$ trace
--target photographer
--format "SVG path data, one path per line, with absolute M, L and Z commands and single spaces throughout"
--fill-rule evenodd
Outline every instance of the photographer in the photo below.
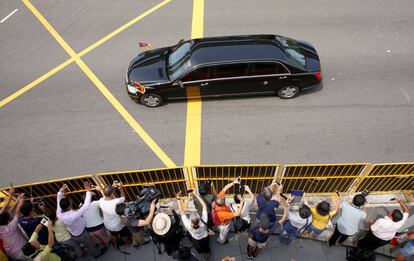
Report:
M 190 239 L 198 253 L 204 255 L 204 260 L 210 259 L 211 255 L 207 225 L 208 218 L 207 205 L 198 193 L 193 193 L 196 199 L 198 199 L 202 206 L 202 212 L 201 219 L 199 214 L 196 212 L 191 213 L 189 219 L 185 214 L 184 208 L 183 208 L 181 200 L 181 192 L 177 194 L 177 201 L 181 217 L 182 222 L 184 226 L 188 231 L 190 235 Z
M 26 234 L 27 238 L 30 238 L 38 225 L 39 225 L 42 219 L 41 217 L 34 217 L 34 205 L 31 200 L 30 202 L 29 200 L 24 202 L 20 210 L 20 211 L 22 215 L 19 220 L 19 224 Z M 40 231 L 38 233 L 38 239 L 37 239 L 40 243 L 41 244 L 45 245 L 48 241 L 48 231 L 46 227 L 42 227 Z
M 357 245 L 360 249 L 369 250 L 374 250 L 389 243 L 390 240 L 393 239 L 396 233 L 404 224 L 408 218 L 409 214 L 409 210 L 407 206 L 398 198 L 395 199 L 398 202 L 403 210 L 403 212 L 397 209 L 389 212 L 388 215 L 375 221 L 375 224 L 372 220 L 368 220 L 368 222 L 371 226 L 370 230 L 366 236 L 358 241 Z
M 155 243 L 164 245 L 166 254 L 170 256 L 175 253 L 179 250 L 180 244 L 182 237 L 182 231 L 180 223 L 180 218 L 179 216 L 172 207 L 166 207 L 167 211 L 160 212 L 156 214 L 151 224 L 152 230 L 151 232 Z
M 144 235 L 144 227 L 150 224 L 154 216 L 156 202 L 155 198 L 151 203 L 149 212 L 145 219 L 137 219 L 137 215 L 140 213 L 130 212 L 126 213 L 128 208 L 128 206 L 124 203 L 117 204 L 115 211 L 121 218 L 122 223 L 127 226 L 132 235 L 132 243 L 134 247 L 138 247 L 146 243 Z
M 258 206 L 258 210 L 256 216 L 256 217 L 259 221 L 261 216 L 264 212 L 269 218 L 269 219 L 272 224 L 277 221 L 277 217 L 276 214 L 275 209 L 279 207 L 280 198 L 280 194 L 282 190 L 282 185 L 278 185 L 278 184 L 275 180 L 272 184 L 268 187 L 263 188 L 261 194 L 256 197 L 257 204 Z M 275 186 L 278 186 L 276 194 L 274 196 L 272 191 Z
M 130 233 L 127 227 L 123 224 L 120 216 L 115 212 L 116 205 L 125 202 L 125 192 L 121 182 L 114 181 L 112 185 L 106 186 L 103 191 L 103 197 L 99 201 L 99 205 L 101 209 L 103 214 L 104 222 L 105 227 L 109 230 L 111 234 L 111 238 L 112 246 L 117 249 L 119 248 L 118 243 L 119 238 L 125 246 L 129 246 L 130 242 Z M 116 199 L 115 195 L 115 188 L 120 191 L 121 197 Z
M 68 190 L 68 186 L 64 184 L 57 194 L 57 208 L 56 215 L 63 224 L 65 224 L 71 235 L 74 241 L 87 247 L 88 253 L 95 257 L 101 256 L 101 253 L 97 247 L 93 243 L 89 235 L 85 230 L 86 222 L 82 216 L 90 204 L 92 195 L 91 191 L 91 184 L 88 182 L 84 182 L 84 187 L 86 191 L 86 197 L 84 203 L 80 209 L 76 210 L 73 209 L 73 205 L 71 200 L 65 197 L 64 195 Z
M 227 237 L 230 227 L 230 223 L 233 218 L 240 216 L 244 205 L 244 200 L 240 195 L 239 197 L 240 201 L 240 205 L 238 209 L 234 212 L 229 209 L 226 204 L 225 197 L 226 191 L 235 185 L 240 183 L 240 176 L 233 181 L 228 184 L 222 189 L 220 193 L 216 195 L 215 204 L 214 208 L 212 212 L 212 219 L 216 226 L 217 225 L 220 232 L 217 242 L 220 244 L 225 244 L 227 241 Z
M 96 198 L 96 194 L 92 193 L 92 198 L 90 204 L 85 211 L 82 216 L 85 219 L 86 225 L 85 229 L 92 239 L 95 244 L 99 244 L 102 252 L 106 252 L 109 246 L 110 242 L 110 238 L 105 228 L 103 218 L 99 206 L 99 202 Z M 96 189 L 98 192 L 103 193 L 101 188 L 97 185 Z M 85 199 L 86 195 L 83 195 L 82 198 Z M 81 203 L 80 207 L 83 205 Z
M 342 203 L 342 210 L 334 231 L 328 242 L 328 246 L 332 246 L 336 244 L 336 242 L 342 243 L 350 236 L 355 235 L 358 231 L 358 227 L 359 223 L 367 217 L 366 209 L 365 205 L 366 203 L 366 199 L 364 195 L 358 194 L 354 198 L 349 200 Z
M 210 214 L 211 213 L 212 205 L 213 201 L 214 203 L 215 193 L 214 184 L 210 181 L 208 182 L 199 184 L 199 189 L 198 189 L 200 197 L 200 199 L 196 197 L 193 199 L 194 205 L 197 210 L 199 215 L 202 216 L 203 207 L 202 206 L 201 201 L 202 201 L 206 204 L 208 216 L 208 221 L 206 222 L 208 226 L 208 227 L 212 227 L 214 225 L 212 222 Z
M 234 202 L 230 204 L 230 209 L 234 212 L 235 212 L 241 207 L 241 203 L 239 197 L 243 197 L 244 199 L 244 204 L 241 211 L 240 217 L 235 217 L 233 221 L 234 226 L 235 230 L 236 233 L 240 233 L 250 228 L 250 223 L 251 219 L 250 214 L 250 207 L 254 201 L 255 200 L 255 196 L 250 189 L 246 184 L 243 188 L 243 189 L 238 190 L 240 191 L 234 195 Z M 244 191 L 248 192 L 249 196 L 248 197 L 244 197 Z
M 280 242 L 287 245 L 289 244 L 299 236 L 308 225 L 312 222 L 312 218 L 311 211 L 306 200 L 304 200 L 304 204 L 299 207 L 298 211 L 293 211 L 289 210 L 287 219 L 283 225 L 283 229 L 279 237 Z
M 20 213 L 20 209 L 24 202 L 24 193 L 18 195 L 17 201 L 9 211 L 9 212 L 6 211 L 7 205 L 2 209 L 2 213 L 0 215 L 0 239 L 2 239 L 5 252 L 8 256 L 16 260 L 26 260 L 26 258 L 21 250 L 26 242 L 26 240 L 23 235 L 18 226 L 18 224 Z M 9 197 L 8 201 L 10 202 L 11 198 L 14 194 L 14 189 L 10 189 L 13 191 L 9 191 Z M 9 213 L 14 213 L 12 212 L 16 211 L 13 219 Z
M 58 255 L 52 252 L 55 242 L 53 232 L 53 225 L 51 221 L 48 221 L 45 225 L 47 226 L 48 232 L 48 241 L 47 245 L 42 245 L 38 240 L 38 234 L 44 225 L 38 224 L 36 228 L 28 242 L 23 246 L 22 251 L 24 255 L 32 259 L 37 260 L 44 260 L 59 261 L 62 259 Z M 37 258 L 39 254 L 42 258 Z

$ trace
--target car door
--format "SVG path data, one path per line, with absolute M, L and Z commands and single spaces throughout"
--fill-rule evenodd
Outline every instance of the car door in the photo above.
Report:
M 251 92 L 251 85 L 246 82 L 247 75 L 249 63 L 244 62 L 242 63 L 236 63 L 220 64 L 212 65 L 210 68 L 208 81 L 200 83 L 200 88 L 202 96 L 209 97 L 217 97 L 221 96 L 242 94 Z
M 197 88 L 208 80 L 209 72 L 211 67 L 205 66 L 195 68 L 195 69 L 185 74 L 173 83 L 169 92 L 169 97 L 173 99 L 176 98 L 184 98 L 188 96 L 188 98 L 194 98 L 200 96 L 198 91 L 190 91 L 188 90 Z
M 253 62 L 249 70 L 248 74 L 255 86 L 256 92 L 263 92 L 263 93 L 276 91 L 283 86 L 289 81 L 290 74 L 288 70 L 284 65 L 279 62 L 275 61 L 256 61 L 258 62 Z

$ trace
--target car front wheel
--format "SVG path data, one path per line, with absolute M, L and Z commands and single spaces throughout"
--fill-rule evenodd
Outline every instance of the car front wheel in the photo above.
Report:
M 141 104 L 143 104 L 148 107 L 157 107 L 159 106 L 163 103 L 163 99 L 160 95 L 152 93 L 146 93 L 141 96 L 140 99 Z
M 296 97 L 299 93 L 300 91 L 299 87 L 292 85 L 288 86 L 286 86 L 282 88 L 278 91 L 278 95 L 279 97 L 284 99 L 288 99 Z

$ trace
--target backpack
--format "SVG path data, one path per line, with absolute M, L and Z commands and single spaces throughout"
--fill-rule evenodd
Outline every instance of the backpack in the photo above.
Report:
M 224 212 L 224 210 L 218 210 L 215 208 L 213 208 L 211 214 L 212 221 L 214 225 L 220 225 L 222 224 L 218 216 L 218 212 Z
M 351 247 L 347 247 L 346 250 L 346 260 L 351 261 L 374 261 L 376 260 L 376 256 L 375 251 L 371 250 L 357 249 L 359 248 Z

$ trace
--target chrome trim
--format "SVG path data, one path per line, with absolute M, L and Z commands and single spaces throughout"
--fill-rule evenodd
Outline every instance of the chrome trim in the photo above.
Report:
M 273 74 L 271 75 L 266 75 L 248 76 L 235 77 L 221 78 L 217 78 L 205 80 L 193 81 L 183 82 L 183 84 L 190 84 L 202 82 L 218 81 L 227 80 L 243 79 L 260 78 L 267 77 L 271 77 L 288 76 L 292 74 Z M 175 83 L 172 85 L 176 85 L 179 83 Z

